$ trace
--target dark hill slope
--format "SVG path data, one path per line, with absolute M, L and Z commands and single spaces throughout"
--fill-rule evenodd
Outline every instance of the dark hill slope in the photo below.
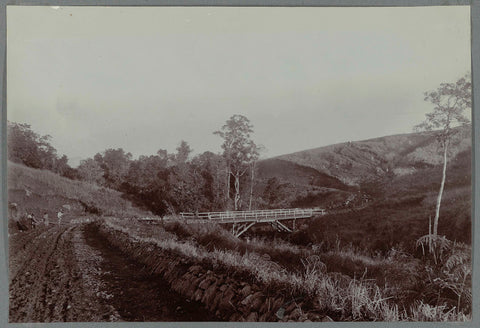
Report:
M 308 222 L 307 227 L 298 233 L 296 238 L 307 243 L 325 243 L 333 246 L 337 240 L 374 251 L 388 251 L 393 247 L 402 247 L 411 252 L 415 252 L 415 243 L 418 238 L 428 233 L 429 220 L 433 219 L 442 176 L 441 154 L 434 138 L 428 134 L 412 134 L 387 137 L 358 142 L 351 145 L 342 144 L 289 155 L 294 160 L 307 158 L 311 160 L 317 155 L 320 163 L 325 162 L 325 157 L 346 161 L 360 160 L 352 165 L 355 175 L 349 170 L 339 167 L 335 173 L 360 184 L 360 191 L 371 196 L 366 203 L 343 208 L 334 208 L 325 216 Z M 471 240 L 471 212 L 472 208 L 471 169 L 471 132 L 463 128 L 456 137 L 450 149 L 445 186 L 440 211 L 439 234 L 451 239 L 469 244 Z M 386 163 L 375 173 L 371 172 L 374 167 Z M 370 152 L 373 159 L 368 162 L 366 154 Z M 365 149 L 365 153 L 360 153 L 359 148 Z M 312 160 L 312 165 L 319 165 Z M 337 151 L 331 149 L 337 147 Z M 362 178 L 370 181 L 365 182 Z
M 311 167 L 304 166 L 285 160 L 272 158 L 258 162 L 257 170 L 258 178 L 263 179 L 277 178 L 282 181 L 297 185 L 307 185 L 343 190 L 347 190 L 352 189 L 336 178 L 321 172 Z
M 372 180 L 380 178 L 388 174 L 399 176 L 412 173 L 426 167 L 432 167 L 441 163 L 442 159 L 435 136 L 431 133 L 413 133 L 407 134 L 395 135 L 361 141 L 342 143 L 280 156 L 276 158 L 316 169 L 319 172 L 337 178 L 344 183 L 350 185 L 359 185 L 362 180 Z M 449 157 L 454 158 L 460 153 L 471 150 L 471 127 L 459 128 L 450 151 Z

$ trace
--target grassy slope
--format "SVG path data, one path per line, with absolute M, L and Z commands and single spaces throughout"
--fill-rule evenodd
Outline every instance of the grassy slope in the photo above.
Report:
M 313 149 L 298 152 L 277 157 L 277 158 L 301 165 L 313 168 L 320 172 L 337 178 L 348 185 L 358 185 L 361 180 L 378 178 L 383 176 L 392 170 L 398 172 L 415 170 L 440 164 L 442 159 L 436 140 L 432 133 L 414 133 L 382 137 L 361 141 L 344 143 Z M 463 128 L 455 138 L 455 144 L 451 149 L 451 157 L 471 148 L 471 128 Z
M 258 179 L 268 179 L 276 177 L 282 181 L 288 182 L 292 184 L 303 185 L 309 185 L 342 190 L 347 190 L 351 189 L 338 179 L 324 173 L 322 173 L 313 168 L 297 164 L 289 161 L 274 158 L 272 159 L 267 159 L 259 162 L 257 168 Z
M 16 163 L 8 162 L 8 201 L 17 203 L 21 213 L 27 212 L 32 213 L 41 218 L 46 211 L 50 217 L 56 217 L 56 212 L 65 205 L 69 205 L 71 214 L 81 215 L 85 210 L 95 212 L 98 214 L 124 216 L 136 216 L 142 213 L 140 211 L 132 207 L 131 203 L 121 198 L 121 192 L 99 187 L 96 185 L 81 181 L 76 181 L 65 178 L 46 170 L 41 170 L 30 168 Z
M 342 210 L 310 222 L 305 230 L 298 233 L 294 238 L 297 242 L 308 243 L 326 243 L 333 246 L 339 239 L 342 243 L 351 243 L 362 248 L 373 250 L 387 251 L 392 247 L 400 245 L 412 251 L 417 238 L 428 233 L 428 218 L 434 216 L 436 200 L 441 180 L 441 158 L 435 138 L 430 133 L 413 133 L 329 146 L 282 156 L 271 161 L 288 161 L 303 168 L 300 172 L 308 172 L 304 166 L 315 168 L 316 172 L 334 176 L 346 183 L 359 184 L 363 178 L 372 182 L 362 185 L 361 191 L 372 196 L 366 207 L 358 210 Z M 471 243 L 471 131 L 467 129 L 460 129 L 450 150 L 445 189 L 442 202 L 439 226 L 439 234 L 446 235 L 449 239 Z M 305 205 L 319 203 L 323 195 L 319 193 L 318 197 L 305 198 Z M 288 173 L 295 174 L 300 170 L 290 169 Z M 302 181 L 302 174 L 299 178 L 289 179 Z
M 377 199 L 363 209 L 339 212 L 311 221 L 305 232 L 298 236 L 299 240 L 303 239 L 315 243 L 325 242 L 331 245 L 335 243 L 338 239 L 345 243 L 351 243 L 362 248 L 367 248 L 372 250 L 387 251 L 392 247 L 400 245 L 410 251 L 414 250 L 415 241 L 420 237 L 428 233 L 429 216 L 433 219 L 435 212 L 436 201 L 441 179 L 441 165 L 428 168 L 420 169 L 411 174 L 390 177 L 379 181 L 373 188 L 377 195 Z M 467 243 L 471 243 L 471 151 L 463 151 L 451 160 L 447 168 L 447 177 L 441 207 L 439 225 L 439 234 L 444 235 L 450 239 Z

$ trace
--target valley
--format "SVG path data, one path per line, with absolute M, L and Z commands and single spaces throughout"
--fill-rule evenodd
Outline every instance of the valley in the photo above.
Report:
M 429 150 L 434 142 L 426 136 L 393 137 L 301 153 L 259 161 L 255 194 L 261 195 L 274 208 L 325 208 L 327 215 L 298 220 L 296 230 L 291 233 L 273 231 L 268 225 L 254 226 L 238 239 L 229 230 L 212 222 L 187 222 L 175 214 L 159 216 L 135 206 L 119 191 L 61 177 L 51 172 L 9 163 L 9 203 L 18 205 L 18 212 L 31 213 L 39 219 L 48 214 L 50 222 L 29 229 L 24 216 L 12 212 L 9 220 L 10 278 L 10 322 L 95 321 L 351 321 L 468 320 L 471 309 L 471 273 L 468 269 L 471 239 L 471 176 L 469 135 L 466 131 L 452 154 L 449 164 L 439 231 L 445 238 L 446 251 L 436 264 L 422 249 L 418 241 L 428 232 L 428 218 L 434 209 L 440 170 Z M 320 151 L 321 156 L 338 160 L 338 168 L 323 169 L 308 162 Z M 446 268 L 445 264 L 451 257 L 462 258 L 457 266 Z M 62 223 L 57 222 L 56 214 L 60 209 L 63 214 Z M 410 143 L 412 148 L 393 146 L 402 142 Z M 357 181 L 353 173 L 368 177 Z M 463 310 L 451 312 L 453 306 Z M 442 281 L 441 286 L 430 281 Z

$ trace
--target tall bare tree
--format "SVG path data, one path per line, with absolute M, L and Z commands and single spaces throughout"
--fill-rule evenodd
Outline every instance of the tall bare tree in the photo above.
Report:
M 255 149 L 254 148 L 254 153 L 251 159 L 250 164 L 250 187 L 249 204 L 248 209 L 251 210 L 252 208 L 253 193 L 254 189 L 255 181 L 256 165 L 260 155 L 260 152 L 263 152 L 266 148 L 262 145 L 254 145 Z
M 414 128 L 418 131 L 435 131 L 437 139 L 443 152 L 443 164 L 442 179 L 438 195 L 432 233 L 434 237 L 438 235 L 438 224 L 440 212 L 440 208 L 446 177 L 447 160 L 448 148 L 453 136 L 459 129 L 453 129 L 460 125 L 468 124 L 469 120 L 465 115 L 465 111 L 471 108 L 471 84 L 469 75 L 466 75 L 454 83 L 442 83 L 436 90 L 425 92 L 425 101 L 431 102 L 434 106 L 433 111 L 426 114 L 426 120 Z
M 227 200 L 229 199 L 230 189 L 230 181 L 232 176 L 234 179 L 234 209 L 238 210 L 240 206 L 241 195 L 240 190 L 240 179 L 248 169 L 251 163 L 258 155 L 257 147 L 250 137 L 250 134 L 253 133 L 253 127 L 248 118 L 242 115 L 233 115 L 219 131 L 215 131 L 214 134 L 218 135 L 224 139 L 222 146 L 224 156 L 227 168 L 227 192 Z

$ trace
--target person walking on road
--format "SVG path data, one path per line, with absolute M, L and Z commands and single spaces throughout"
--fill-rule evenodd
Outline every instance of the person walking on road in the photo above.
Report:
M 49 219 L 48 214 L 46 211 L 43 216 L 45 226 L 47 226 L 48 228 L 49 223 Z
M 34 214 L 32 213 L 30 214 L 28 214 L 27 218 L 29 219 L 31 226 L 32 229 L 36 227 L 38 224 L 38 220 L 36 219 Z
M 60 225 L 62 220 L 63 214 L 61 209 L 57 214 L 58 221 L 58 225 Z

